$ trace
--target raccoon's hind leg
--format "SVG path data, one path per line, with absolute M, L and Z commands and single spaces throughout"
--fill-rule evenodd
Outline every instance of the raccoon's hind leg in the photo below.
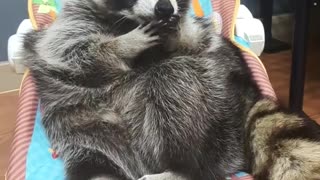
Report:
M 96 111 L 91 111 L 86 109 L 64 106 L 51 113 L 44 110 L 43 124 L 53 147 L 58 153 L 61 158 L 64 162 L 67 175 L 73 180 L 86 180 L 91 178 L 112 176 L 111 177 L 127 180 L 126 179 L 134 180 L 140 177 L 144 174 L 144 168 L 139 157 L 132 148 L 128 140 L 128 136 L 126 127 L 121 125 L 121 122 L 116 122 L 112 119 L 112 115 L 109 116 L 97 114 Z
M 93 178 L 103 178 L 107 179 L 111 177 L 114 179 L 125 180 L 135 180 L 143 175 L 143 169 L 142 164 L 127 143 L 127 141 L 121 132 L 114 126 L 107 126 L 102 123 L 88 125 L 92 127 L 84 127 L 84 129 L 73 129 L 69 131 L 70 133 L 68 137 L 62 137 L 59 132 L 51 133 L 50 137 L 54 136 L 59 137 L 59 144 L 54 141 L 57 150 L 65 165 L 66 174 L 70 180 L 90 180 Z

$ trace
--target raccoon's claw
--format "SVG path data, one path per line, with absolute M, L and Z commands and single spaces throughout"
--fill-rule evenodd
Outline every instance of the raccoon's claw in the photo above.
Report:
M 180 16 L 178 15 L 172 15 L 168 20 L 171 24 L 175 24 L 176 25 L 180 19 Z
M 180 18 L 180 16 L 176 15 L 172 15 L 169 19 L 165 20 L 160 20 L 159 22 L 161 25 L 160 36 L 165 37 L 170 34 L 177 32 L 179 27 L 178 26 L 178 22 Z
M 159 24 L 154 22 L 150 22 L 152 23 L 147 23 L 140 25 L 142 26 L 138 27 L 144 31 L 144 33 L 149 34 L 152 36 L 154 36 L 158 35 L 161 28 Z
M 160 40 L 159 31 L 158 33 L 159 29 L 158 27 L 157 29 L 154 23 L 145 23 L 141 25 L 135 30 L 131 32 L 133 33 L 129 36 L 132 37 L 134 39 L 139 47 L 143 47 L 143 49 L 146 49 L 153 46 L 160 44 Z M 138 45 L 139 44 L 141 45 Z

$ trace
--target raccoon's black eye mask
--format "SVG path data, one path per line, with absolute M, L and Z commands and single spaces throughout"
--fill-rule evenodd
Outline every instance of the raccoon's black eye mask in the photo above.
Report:
M 136 0 L 113 0 L 112 4 L 114 9 L 117 10 L 129 9 L 130 8 L 134 6 L 134 4 L 138 1 Z

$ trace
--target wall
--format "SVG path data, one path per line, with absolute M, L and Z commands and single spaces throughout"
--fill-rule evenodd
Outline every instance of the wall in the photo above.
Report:
M 7 42 L 9 37 L 15 33 L 18 27 L 22 20 L 28 17 L 27 10 L 27 0 L 0 0 L 0 61 L 4 61 L 8 59 L 7 56 Z

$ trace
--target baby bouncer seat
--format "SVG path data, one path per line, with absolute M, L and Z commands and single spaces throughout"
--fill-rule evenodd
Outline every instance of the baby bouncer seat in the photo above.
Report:
M 15 131 L 11 149 L 9 164 L 6 175 L 6 180 L 61 180 L 65 179 L 63 168 L 63 164 L 56 153 L 51 148 L 41 124 L 41 113 L 39 109 L 39 99 L 36 92 L 34 81 L 31 74 L 27 71 L 24 76 L 21 85 L 19 103 L 17 115 Z M 242 54 L 246 62 L 252 73 L 253 77 L 260 89 L 262 94 L 266 96 L 276 98 L 265 69 L 259 58 L 244 45 L 240 42 L 235 40 L 234 29 L 236 18 L 240 3 L 240 0 L 192 0 L 190 15 L 212 18 L 212 23 L 216 24 L 214 30 L 233 41 L 242 51 Z M 49 26 L 55 19 L 60 9 L 60 0 L 29 0 L 28 5 L 30 19 L 34 29 L 40 29 Z M 243 172 L 240 172 L 230 177 L 226 177 L 226 179 L 239 180 L 247 180 L 252 179 L 250 175 Z

